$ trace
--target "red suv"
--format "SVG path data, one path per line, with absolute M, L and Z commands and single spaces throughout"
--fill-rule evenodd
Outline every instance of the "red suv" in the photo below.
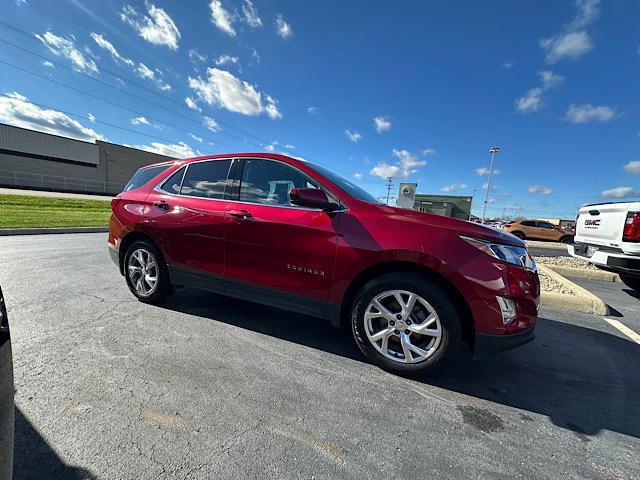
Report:
M 113 202 L 108 241 L 111 254 L 132 293 L 143 302 L 155 303 L 171 294 L 176 286 L 202 287 L 219 293 L 325 319 L 335 325 L 349 325 L 358 346 L 373 363 L 399 374 L 437 370 L 451 360 L 464 342 L 476 353 L 512 348 L 532 340 L 539 301 L 539 281 L 535 264 L 522 241 L 511 235 L 470 222 L 382 205 L 362 189 L 322 167 L 277 154 L 232 154 L 197 158 L 154 165 L 140 169 Z

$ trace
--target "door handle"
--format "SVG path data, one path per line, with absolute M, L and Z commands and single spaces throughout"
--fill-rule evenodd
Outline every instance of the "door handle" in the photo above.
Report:
M 156 202 L 154 202 L 153 205 L 161 209 L 165 209 L 165 210 L 169 208 L 169 206 L 166 201 L 162 200 Z
M 228 212 L 229 215 L 235 218 L 243 220 L 246 219 L 252 218 L 252 214 L 246 210 L 242 209 L 244 210 L 232 210 Z

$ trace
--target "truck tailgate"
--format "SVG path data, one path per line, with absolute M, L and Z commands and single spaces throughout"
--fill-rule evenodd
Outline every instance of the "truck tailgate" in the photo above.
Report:
M 622 234 L 629 209 L 630 203 L 627 202 L 623 203 L 613 203 L 597 205 L 588 205 L 580 208 L 578 217 L 576 223 L 576 232 L 575 241 L 579 243 L 591 243 L 606 246 L 614 246 L 619 247 L 622 239 Z

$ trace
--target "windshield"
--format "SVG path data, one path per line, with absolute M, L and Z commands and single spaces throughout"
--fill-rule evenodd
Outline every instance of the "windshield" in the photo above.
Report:
M 378 204 L 382 203 L 370 194 L 360 187 L 352 183 L 335 173 L 323 167 L 314 164 L 310 164 L 312 168 L 313 168 L 350 195 L 361 201 Z

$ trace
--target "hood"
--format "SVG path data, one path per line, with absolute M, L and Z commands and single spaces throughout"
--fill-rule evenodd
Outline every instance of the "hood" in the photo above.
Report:
M 449 217 L 400 208 L 383 205 L 376 205 L 376 207 L 386 215 L 394 217 L 400 220 L 416 222 L 435 227 L 445 228 L 456 231 L 458 234 L 485 240 L 493 242 L 526 248 L 525 242 L 515 236 L 496 227 L 491 227 L 472 222 Z

